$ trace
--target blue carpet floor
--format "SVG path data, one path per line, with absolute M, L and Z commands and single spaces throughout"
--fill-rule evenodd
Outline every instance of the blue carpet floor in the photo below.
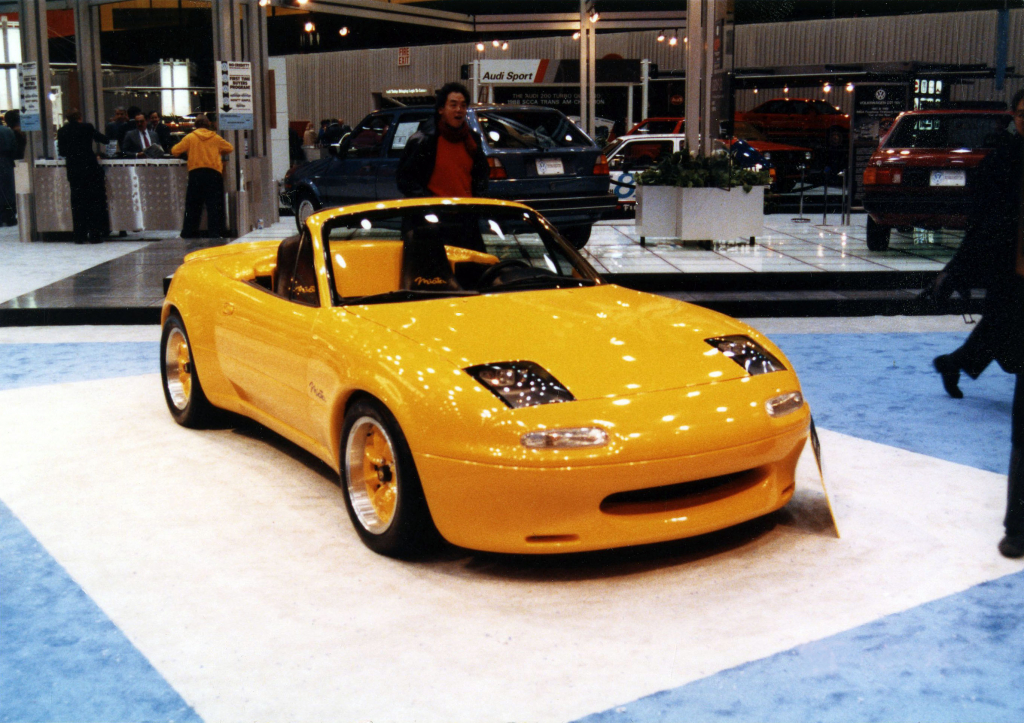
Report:
M 197 721 L 201 720 L 145 658 L 44 549 L 4 504 L 0 501 L 0 721 L 26 723 L 33 721 L 99 721 L 110 723 L 138 721 Z
M 825 723 L 851 721 L 877 721 L 931 723 L 975 721 L 1018 723 L 1024 718 L 1024 571 L 985 583 L 965 591 L 873 622 L 832 637 L 810 643 L 580 720 L 590 723 L 625 723 L 661 721 L 762 721 L 766 723 Z
M 1024 573 L 1019 573 L 866 625 L 585 719 L 589 721 L 724 720 L 807 721 L 869 720 L 962 721 L 1024 721 Z M 197 720 L 197 716 L 0 503 L 0 720 Z M 994 365 L 976 382 L 963 378 L 964 400 L 946 397 L 930 359 L 959 345 L 967 333 L 773 335 L 797 370 L 819 427 L 1003 474 L 1009 457 L 1009 415 L 1014 380 Z M 0 344 L 0 389 L 158 372 L 156 343 L 77 343 L 73 344 Z
M 897 333 L 889 334 L 829 334 L 773 335 L 771 339 L 779 345 L 795 367 L 818 427 L 1001 474 L 1007 473 L 1010 451 L 1010 412 L 1015 379 L 993 363 L 976 382 L 963 375 L 960 386 L 966 396 L 960 400 L 949 398 L 931 364 L 933 357 L 954 350 L 966 337 L 967 333 Z
M 0 389 L 27 387 L 49 384 L 131 376 L 159 372 L 159 345 L 154 342 L 82 342 L 78 343 L 52 343 L 0 344 Z

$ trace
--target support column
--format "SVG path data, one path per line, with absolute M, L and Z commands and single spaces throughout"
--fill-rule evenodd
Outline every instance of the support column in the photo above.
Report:
M 37 62 L 40 99 L 40 113 L 41 131 L 29 131 L 30 137 L 26 152 L 30 167 L 35 159 L 54 157 L 53 146 L 54 132 L 52 126 L 52 104 L 49 97 L 51 87 L 48 45 L 48 29 L 46 11 L 46 2 L 42 0 L 19 0 L 18 4 L 21 35 L 23 62 Z
M 588 116 L 590 107 L 588 91 L 589 87 L 589 43 L 587 38 L 589 22 L 586 11 L 586 0 L 580 0 L 579 9 L 579 67 L 580 101 L 579 113 L 580 117 L 580 127 L 589 133 L 590 122 Z
M 220 0 L 212 4 L 214 62 L 229 61 L 250 62 L 252 67 L 254 112 L 253 129 L 244 131 L 225 131 L 220 133 L 235 146 L 235 152 L 229 156 L 224 171 L 224 184 L 227 197 L 227 226 L 238 235 L 248 233 L 262 218 L 266 224 L 278 220 L 277 190 L 271 167 L 269 129 L 271 125 L 270 113 L 264 89 L 268 81 L 267 27 L 265 10 L 259 6 L 257 0 Z M 214 67 L 215 77 L 220 68 Z
M 100 50 L 100 30 L 99 7 L 82 3 L 75 3 L 73 8 L 75 25 L 76 57 L 81 97 L 72 99 L 69 107 L 78 107 L 83 114 L 84 121 L 90 123 L 102 132 L 105 126 L 106 118 L 102 74 L 102 62 Z

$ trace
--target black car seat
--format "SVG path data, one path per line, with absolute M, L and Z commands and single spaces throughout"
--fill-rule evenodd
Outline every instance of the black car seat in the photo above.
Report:
M 273 289 L 275 293 L 287 299 L 313 305 L 318 305 L 317 284 L 312 252 L 312 245 L 307 232 L 301 236 L 297 235 L 286 238 L 280 243 L 277 253 L 277 263 L 274 273 Z
M 439 229 L 427 225 L 403 231 L 404 238 L 401 281 L 402 289 L 439 291 L 450 290 L 462 290 L 454 276 Z

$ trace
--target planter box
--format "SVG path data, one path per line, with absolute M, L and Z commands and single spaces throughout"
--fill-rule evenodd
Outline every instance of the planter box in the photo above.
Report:
M 685 240 L 730 240 L 740 237 L 749 238 L 761 234 L 764 221 L 764 186 L 756 186 L 747 194 L 741 186 L 726 190 L 715 188 L 688 188 L 664 186 L 637 186 L 636 225 L 641 238 L 667 238 Z

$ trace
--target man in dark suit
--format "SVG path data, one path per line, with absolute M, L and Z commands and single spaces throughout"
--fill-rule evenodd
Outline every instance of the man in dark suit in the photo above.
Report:
M 106 124 L 104 133 L 110 141 L 119 141 L 121 138 L 125 129 L 131 129 L 131 125 L 125 108 L 120 106 L 114 109 L 114 116 L 111 121 Z
M 110 226 L 103 168 L 99 164 L 94 146 L 96 142 L 106 144 L 109 139 L 90 124 L 82 122 L 82 113 L 76 109 L 66 115 L 67 122 L 57 132 L 58 153 L 66 159 L 66 172 L 71 191 L 72 218 L 75 243 L 98 243 L 110 233 Z
M 159 144 L 165 152 L 169 152 L 173 144 L 172 142 L 170 129 L 163 123 L 160 114 L 154 110 L 147 113 L 148 123 L 148 127 L 151 134 L 155 134 Z
M 122 153 L 127 156 L 134 156 L 138 158 L 157 157 L 164 155 L 163 149 L 160 145 L 155 133 L 150 131 L 145 116 L 140 113 L 135 118 L 135 128 L 126 133 L 122 145 Z

